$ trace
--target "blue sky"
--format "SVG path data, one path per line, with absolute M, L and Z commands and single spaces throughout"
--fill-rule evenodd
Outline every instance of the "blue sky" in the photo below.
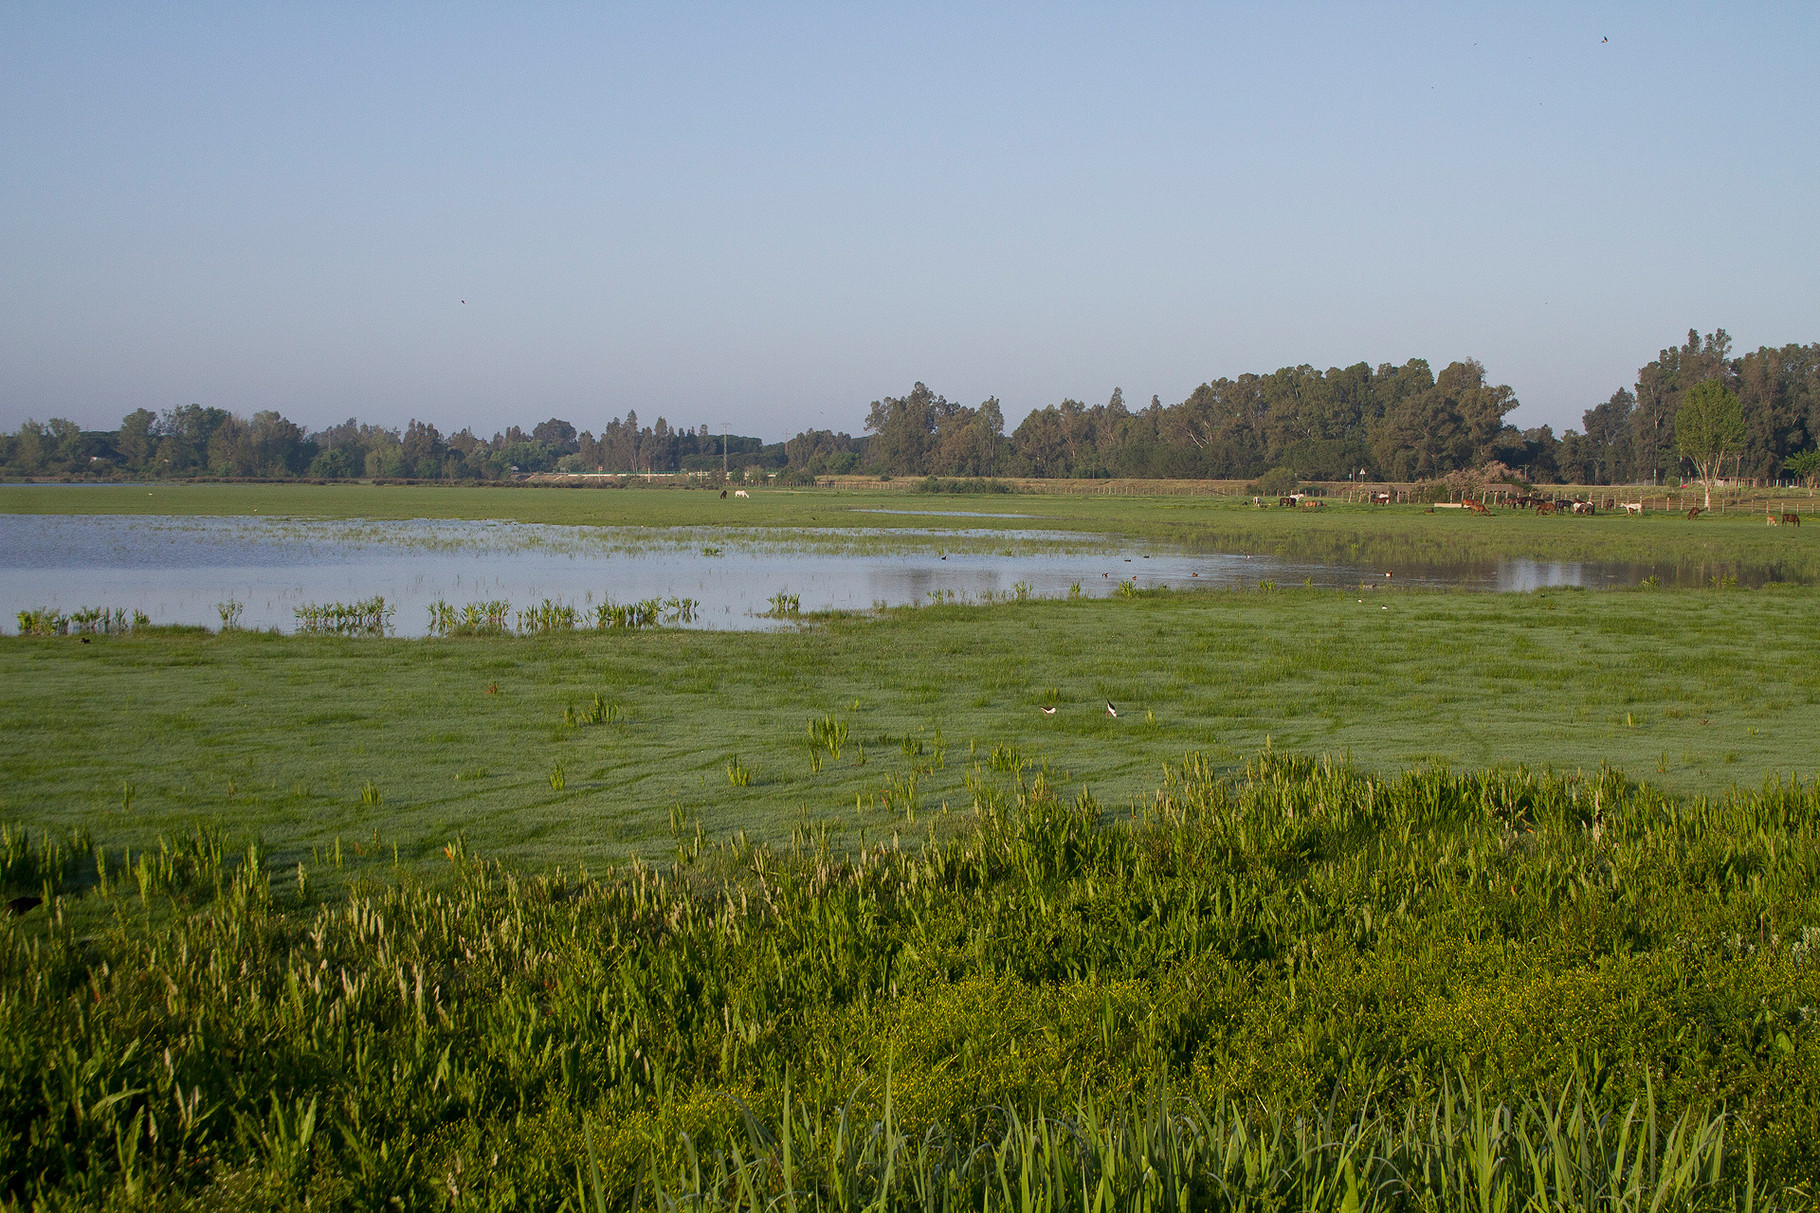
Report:
M 954 400 L 1001 399 L 1009 422 L 1061 398 L 1177 401 L 1206 379 L 1283 366 L 1477 357 L 1524 401 L 1513 421 L 1566 428 L 1691 326 L 1728 328 L 1740 348 L 1820 340 L 1820 5 L 573 5 L 94 5 L 18 2 L 0 8 L 0 427 L 56 415 L 110 428 L 126 410 L 198 402 L 246 411 L 273 407 L 312 427 L 347 418 L 491 431 L 556 415 L 591 429 L 624 412 L 776 437 L 810 426 L 860 431 L 868 402 L 922 381 Z

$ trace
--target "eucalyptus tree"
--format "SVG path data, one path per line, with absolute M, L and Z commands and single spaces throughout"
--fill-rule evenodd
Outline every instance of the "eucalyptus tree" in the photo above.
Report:
M 1674 433 L 1677 452 L 1693 463 L 1705 489 L 1705 508 L 1711 509 L 1711 484 L 1721 474 L 1725 462 L 1741 453 L 1747 435 L 1743 415 L 1737 396 L 1716 380 L 1706 380 L 1687 390 L 1675 416 Z

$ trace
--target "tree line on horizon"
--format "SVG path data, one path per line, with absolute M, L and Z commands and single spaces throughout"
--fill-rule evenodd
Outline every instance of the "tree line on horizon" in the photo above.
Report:
M 607 422 L 597 435 L 554 417 L 526 431 L 513 425 L 487 439 L 467 429 L 445 436 L 433 424 L 413 419 L 401 431 L 350 420 L 312 433 L 270 409 L 245 416 L 196 403 L 158 413 L 136 408 L 115 431 L 86 431 L 66 419 L 27 423 L 0 439 L 0 473 L 13 477 L 502 480 L 519 473 L 733 471 L 735 479 L 776 472 L 788 483 L 857 472 L 882 476 L 1253 479 L 1278 468 L 1304 480 L 1418 481 L 1499 463 L 1535 483 L 1663 483 L 1697 471 L 1676 441 L 1675 422 L 1688 391 L 1711 382 L 1736 399 L 1743 430 L 1723 474 L 1772 482 L 1792 470 L 1812 479 L 1820 424 L 1820 343 L 1766 347 L 1733 358 L 1730 338 L 1721 328 L 1703 338 L 1696 330 L 1638 371 L 1637 381 L 1583 413 L 1583 428 L 1556 436 L 1548 425 L 1520 430 L 1503 419 L 1519 404 L 1510 386 L 1492 384 L 1477 360 L 1455 361 L 1435 375 L 1426 360 L 1319 370 L 1306 365 L 1209 381 L 1178 404 L 1128 408 L 1118 388 L 1102 406 L 1069 399 L 1032 412 L 1008 435 L 997 399 L 970 406 L 946 400 L 919 382 L 906 395 L 873 401 L 860 437 L 828 430 L 803 431 L 783 443 L 640 421 L 635 411 Z

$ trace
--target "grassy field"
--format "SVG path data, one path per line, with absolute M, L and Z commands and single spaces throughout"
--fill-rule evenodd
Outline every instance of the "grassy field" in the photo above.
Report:
M 1243 500 L 1172 495 L 920 494 L 908 482 L 867 489 L 757 489 L 750 500 L 721 499 L 716 491 L 673 488 L 597 489 L 328 485 L 0 486 L 0 513 L 277 515 L 304 518 L 495 518 L 546 524 L 762 529 L 839 527 L 1063 530 L 1180 545 L 1193 549 L 1425 567 L 1494 562 L 1502 557 L 1611 562 L 1695 578 L 1749 570 L 1780 581 L 1820 582 L 1820 526 L 1768 528 L 1757 513 L 1704 516 L 1696 521 L 1660 511 L 1637 519 L 1608 513 L 1585 519 L 1498 510 L 1488 517 L 1410 506 L 1330 505 L 1316 512 L 1253 508 Z M 876 511 L 937 511 L 918 515 Z
M 1193 751 L 1229 763 L 1264 747 L 1340 755 L 1383 772 L 1432 761 L 1573 771 L 1614 764 L 1673 791 L 1707 793 L 1813 769 L 1820 728 L 1820 672 L 1811 658 L 1820 600 L 1801 589 L 1504 595 L 1287 589 L 901 609 L 770 634 L 671 631 L 435 640 L 337 639 L 246 633 L 0 639 L 0 818 L 87 827 L 99 838 L 133 843 L 201 818 L 262 835 L 285 863 L 341 838 L 398 841 L 406 856 L 433 854 L 458 831 L 489 854 L 538 865 L 666 850 L 673 816 L 776 841 L 801 821 L 826 821 L 858 846 L 971 803 L 965 782 L 976 767 L 1015 761 L 1118 807 L 1149 793 L 1161 764 Z M 810 734 L 821 721 L 846 732 L 838 754 Z
M 1489 595 L 1402 590 L 1266 589 L 894 609 L 761 634 L 656 630 L 411 640 L 164 629 L 88 637 L 0 639 L 0 890 L 49 902 L 0 924 L 0 1209 L 1638 1209 L 1809 1208 L 1820 1185 L 1820 666 L 1820 595 L 1797 586 Z M 1308 543 L 1480 557 L 1578 545 L 1716 567 L 1813 540 L 1737 520 L 1472 518 L 1410 510 L 1263 511 L 1192 501 L 821 492 L 740 501 L 742 527 L 931 524 L 857 508 L 985 509 L 1052 516 L 1039 525 L 1262 551 Z M 140 508 L 124 492 L 172 493 L 158 511 L 706 525 L 730 504 L 703 493 L 155 485 L 152 489 L 0 489 L 0 509 Z

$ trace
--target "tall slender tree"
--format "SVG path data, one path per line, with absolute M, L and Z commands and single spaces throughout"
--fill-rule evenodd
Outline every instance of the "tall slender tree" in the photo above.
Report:
M 1687 389 L 1675 417 L 1674 434 L 1678 452 L 1693 463 L 1705 487 L 1705 509 L 1711 509 L 1711 491 L 1714 480 L 1722 473 L 1724 462 L 1740 453 L 1747 436 L 1739 399 L 1716 380 L 1707 380 Z

